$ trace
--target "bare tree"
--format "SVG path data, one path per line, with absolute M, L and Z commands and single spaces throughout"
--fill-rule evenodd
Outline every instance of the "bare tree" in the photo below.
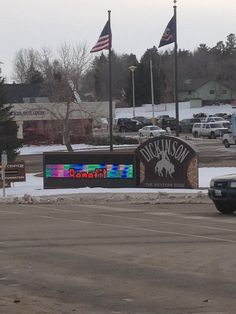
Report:
M 23 83 L 29 83 L 31 77 L 34 72 L 39 70 L 39 52 L 31 48 L 29 49 L 20 49 L 16 54 L 14 62 L 14 74 L 13 78 L 16 82 Z
M 15 61 L 15 76 L 17 81 L 22 83 L 25 82 L 29 82 L 29 72 L 38 71 L 42 76 L 44 80 L 44 85 L 47 91 L 50 96 L 50 100 L 55 103 L 63 103 L 65 109 L 60 112 L 55 112 L 55 110 L 51 110 L 49 106 L 45 106 L 45 110 L 49 111 L 54 118 L 62 122 L 62 129 L 63 141 L 66 146 L 68 151 L 73 151 L 70 141 L 70 129 L 69 120 L 72 114 L 76 110 L 81 110 L 75 96 L 75 93 L 79 94 L 79 90 L 81 86 L 82 79 L 90 63 L 91 57 L 85 44 L 80 44 L 74 47 L 64 43 L 55 54 L 48 48 L 44 47 L 39 52 L 31 49 L 27 50 L 22 49 L 16 54 Z M 73 90 L 71 87 L 73 83 Z

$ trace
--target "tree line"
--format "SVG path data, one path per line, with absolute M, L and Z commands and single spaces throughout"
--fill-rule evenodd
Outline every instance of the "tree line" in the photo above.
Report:
M 31 83 L 46 82 L 54 87 L 60 85 L 57 89 L 60 93 L 54 93 L 55 97 L 63 100 L 63 91 L 68 85 L 68 81 L 72 81 L 82 100 L 92 100 L 97 101 L 108 100 L 109 96 L 108 71 L 108 56 L 106 52 L 97 55 L 93 60 L 85 44 L 79 44 L 75 47 L 63 44 L 56 54 L 48 49 L 44 48 L 40 50 L 28 49 L 21 49 L 16 54 L 14 62 L 14 78 L 17 83 Z M 154 97 L 155 104 L 157 103 L 174 100 L 174 51 L 170 49 L 160 53 L 155 46 L 147 49 L 139 61 L 135 54 L 118 54 L 112 50 L 112 91 L 113 99 L 118 100 L 126 105 L 132 105 L 132 80 L 130 66 L 137 66 L 134 73 L 135 81 L 135 91 L 136 104 L 139 105 L 146 103 L 151 103 L 151 87 L 150 60 L 152 60 Z M 213 47 L 209 47 L 205 44 L 201 44 L 193 51 L 179 49 L 177 54 L 178 56 L 178 79 L 179 83 L 183 82 L 188 79 L 194 80 L 199 79 L 204 80 L 213 79 L 221 81 L 236 81 L 236 36 L 233 34 L 229 34 L 224 42 L 220 41 Z M 64 97 L 68 97 L 67 92 Z
M 47 48 L 43 48 L 39 50 L 31 49 L 21 49 L 16 52 L 14 63 L 14 79 L 16 83 L 43 83 L 48 89 L 52 102 L 65 102 L 66 110 L 66 117 L 57 117 L 62 121 L 63 137 L 68 150 L 72 150 L 69 139 L 69 115 L 74 110 L 71 106 L 72 101 L 78 101 L 76 95 L 80 95 L 82 100 L 108 100 L 108 57 L 106 53 L 102 53 L 93 59 L 85 44 L 74 46 L 63 44 L 58 51 L 54 52 Z M 147 49 L 139 61 L 135 54 L 124 54 L 120 55 L 112 50 L 112 71 L 113 75 L 112 94 L 115 99 L 125 106 L 132 105 L 132 84 L 130 66 L 135 66 L 135 87 L 136 105 L 151 103 L 151 87 L 150 60 L 152 60 L 154 101 L 157 103 L 174 100 L 174 50 L 167 50 L 161 54 L 155 46 Z M 235 34 L 229 34 L 224 42 L 220 41 L 213 47 L 209 47 L 205 44 L 201 44 L 192 52 L 188 50 L 178 50 L 178 79 L 179 83 L 183 82 L 188 79 L 200 79 L 204 80 L 213 79 L 220 81 L 227 81 L 236 82 L 236 38 Z M 3 150 L 7 151 L 10 160 L 14 160 L 17 154 L 17 149 L 22 145 L 22 141 L 16 139 L 17 129 L 16 123 L 12 121 L 11 106 L 6 106 L 5 96 L 3 92 L 4 79 L 0 76 L 0 109 L 1 117 L 0 126 L 1 130 L 0 145 L 0 154 Z

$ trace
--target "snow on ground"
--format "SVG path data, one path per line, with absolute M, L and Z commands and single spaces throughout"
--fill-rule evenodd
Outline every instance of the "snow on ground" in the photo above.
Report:
M 236 113 L 236 108 L 234 108 L 229 104 L 214 105 L 195 108 L 187 108 L 189 105 L 188 101 L 183 103 L 179 102 L 179 118 L 180 120 L 189 118 L 193 118 L 193 114 L 200 113 L 200 112 L 205 113 L 209 115 L 217 113 L 225 113 L 229 114 Z M 154 106 L 154 117 L 165 114 L 175 118 L 175 108 L 173 104 L 162 104 Z M 144 116 L 148 118 L 152 118 L 152 106 L 148 104 L 141 107 L 135 107 L 135 116 Z M 133 118 L 133 113 L 132 108 L 117 108 L 115 112 L 116 118 L 122 118 L 124 117 L 129 118 Z
M 25 146 L 20 149 L 20 155 L 26 155 L 41 154 L 44 152 L 52 152 L 54 151 L 65 152 L 67 151 L 65 145 L 57 144 L 59 145 L 41 145 L 39 146 L 35 145 L 29 146 Z M 101 150 L 109 150 L 109 146 L 95 146 L 84 144 L 73 144 L 72 146 L 74 151 L 81 151 L 96 150 L 94 149 Z M 113 145 L 113 148 L 125 149 L 127 147 L 137 147 L 136 143 L 132 145 L 128 144 L 130 145 Z
M 236 173 L 236 167 L 231 167 L 215 168 L 199 168 L 199 189 L 164 189 L 132 188 L 114 188 L 110 189 L 106 188 L 93 188 L 85 187 L 87 188 L 67 189 L 51 189 L 43 190 L 43 178 L 38 176 L 32 173 L 26 173 L 26 182 L 15 182 L 10 188 L 6 188 L 6 196 L 18 196 L 20 197 L 26 194 L 33 196 L 59 195 L 72 194 L 86 194 L 91 193 L 95 194 L 100 193 L 122 193 L 126 194 L 135 193 L 156 193 L 160 192 L 171 193 L 196 193 L 201 190 L 205 193 L 207 192 L 206 188 L 209 187 L 210 180 L 214 177 L 219 175 L 223 175 Z M 44 152 L 55 151 L 66 151 L 65 145 L 51 145 L 49 146 L 33 146 L 25 147 L 21 148 L 20 153 L 22 155 L 28 155 L 36 153 L 39 154 Z M 88 150 L 92 147 L 84 144 L 73 145 L 74 150 Z M 1 195 L 1 189 L 0 190 L 0 197 Z
M 68 194 L 86 194 L 90 193 L 94 194 L 101 193 L 107 194 L 108 193 L 122 193 L 126 194 L 135 193 L 156 193 L 160 192 L 169 193 L 197 193 L 202 190 L 203 194 L 207 192 L 206 188 L 209 187 L 210 180 L 214 177 L 219 175 L 223 175 L 236 173 L 236 167 L 227 167 L 223 168 L 199 168 L 199 189 L 164 189 L 132 188 L 93 188 L 85 187 L 87 188 L 67 189 L 43 189 L 43 178 L 34 175 L 37 175 L 32 173 L 26 175 L 26 182 L 15 182 L 11 187 L 6 189 L 6 196 L 18 196 L 20 197 L 26 194 L 33 196 L 63 195 Z

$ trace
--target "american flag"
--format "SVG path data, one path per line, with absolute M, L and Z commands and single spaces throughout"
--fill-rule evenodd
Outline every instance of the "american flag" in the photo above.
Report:
M 109 49 L 110 45 L 110 39 L 111 35 L 109 22 L 108 20 L 104 27 L 96 44 L 91 50 L 90 53 L 96 52 L 100 51 L 104 49 Z

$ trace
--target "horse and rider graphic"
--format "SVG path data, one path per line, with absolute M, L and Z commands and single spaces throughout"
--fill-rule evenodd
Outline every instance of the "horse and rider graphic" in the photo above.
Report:
M 156 163 L 155 168 L 155 173 L 159 173 L 157 174 L 162 177 L 166 177 L 167 179 L 168 175 L 171 179 L 173 176 L 171 175 L 175 172 L 175 168 L 174 165 L 170 162 L 169 155 L 168 157 L 167 151 L 161 151 L 160 153 L 160 157 L 161 159 Z

